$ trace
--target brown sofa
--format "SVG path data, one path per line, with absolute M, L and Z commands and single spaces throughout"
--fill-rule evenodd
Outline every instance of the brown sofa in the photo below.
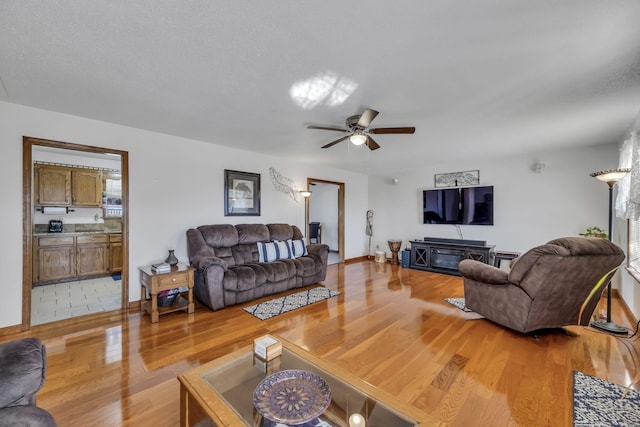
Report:
M 464 260 L 459 263 L 459 270 L 464 279 L 465 302 L 467 307 L 494 322 L 523 333 L 569 325 L 588 325 L 603 290 L 609 281 L 604 281 L 598 290 L 592 292 L 599 280 L 609 272 L 619 266 L 625 258 L 624 252 L 616 245 L 605 239 L 574 237 L 567 237 L 554 240 L 530 250 L 513 261 L 509 272 L 477 261 Z
M 323 244 L 306 244 L 306 254 L 291 258 L 284 249 L 280 251 L 281 258 L 272 261 L 260 262 L 258 247 L 260 243 L 283 242 L 299 242 L 303 237 L 298 227 L 285 224 L 220 224 L 201 226 L 187 231 L 188 253 L 190 264 L 196 268 L 194 290 L 196 298 L 213 310 L 246 302 L 272 294 L 317 283 L 325 279 L 327 266 L 329 246 Z

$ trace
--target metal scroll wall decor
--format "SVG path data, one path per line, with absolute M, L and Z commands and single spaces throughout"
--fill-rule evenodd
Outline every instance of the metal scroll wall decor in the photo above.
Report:
M 269 170 L 270 176 L 275 189 L 282 192 L 286 194 L 290 197 L 297 203 L 298 203 L 301 197 L 299 190 L 294 181 L 290 178 L 284 176 L 274 168 L 270 166 Z
M 454 173 L 434 174 L 435 188 L 446 187 L 468 186 L 473 185 L 479 185 L 479 170 L 471 170 L 473 171 L 452 172 Z

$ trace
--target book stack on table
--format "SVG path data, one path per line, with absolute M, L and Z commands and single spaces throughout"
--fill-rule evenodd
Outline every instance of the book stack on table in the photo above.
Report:
M 151 270 L 156 273 L 163 273 L 171 271 L 171 265 L 163 262 L 163 263 L 152 264 L 151 266 Z

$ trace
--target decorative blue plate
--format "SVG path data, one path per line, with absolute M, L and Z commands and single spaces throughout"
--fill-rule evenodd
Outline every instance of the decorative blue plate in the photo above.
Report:
M 258 384 L 254 392 L 253 399 L 254 406 L 261 415 L 269 420 L 288 425 L 298 425 L 310 421 L 324 413 L 331 401 L 331 393 L 330 388 L 324 379 L 313 373 L 303 370 L 284 370 L 268 376 Z

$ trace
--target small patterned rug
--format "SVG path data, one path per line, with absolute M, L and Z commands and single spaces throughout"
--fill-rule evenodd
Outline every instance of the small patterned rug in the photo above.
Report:
M 484 319 L 484 316 L 471 310 L 471 309 L 467 308 L 465 302 L 465 298 L 445 298 L 444 300 L 448 303 L 469 314 L 469 319 Z
M 284 313 L 339 295 L 340 292 L 335 291 L 320 287 L 304 291 L 271 300 L 243 308 L 245 311 L 262 320 L 266 320 Z
M 465 302 L 465 298 L 444 298 L 445 301 L 455 306 L 461 310 L 465 312 L 471 312 L 473 311 L 468 308 L 467 309 Z
M 624 393 L 625 387 L 575 371 L 574 370 L 573 383 L 573 416 L 574 426 L 640 426 L 640 392 L 630 389 L 624 399 L 620 399 Z

